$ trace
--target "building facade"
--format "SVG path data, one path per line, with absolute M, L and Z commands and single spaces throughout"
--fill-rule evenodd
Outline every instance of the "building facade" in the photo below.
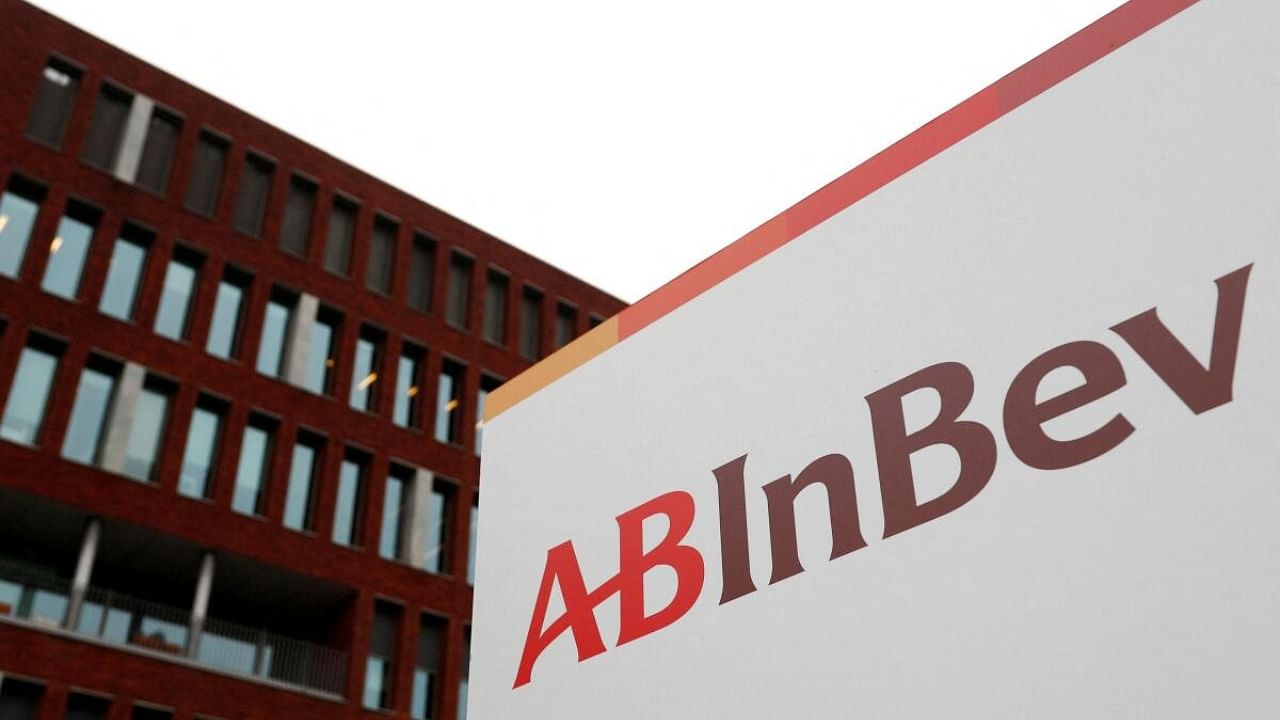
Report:
M 0 402 L 0 719 L 456 718 L 465 713 L 482 407 L 488 391 L 623 307 L 620 301 L 26 4 L 0 0 Z

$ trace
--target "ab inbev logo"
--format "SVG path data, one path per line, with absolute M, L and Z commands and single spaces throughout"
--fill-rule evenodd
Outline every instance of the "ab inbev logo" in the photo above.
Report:
M 702 596 L 705 586 L 704 553 L 716 551 L 684 542 L 698 512 L 692 495 L 673 490 L 618 516 L 619 572 L 589 590 L 571 540 L 549 549 L 515 680 L 516 688 L 528 683 L 540 653 L 567 632 L 573 637 L 580 662 L 607 651 L 594 613 L 600 604 L 617 594 L 620 617 L 616 646 L 631 642 L 678 622 Z M 963 416 L 975 392 L 972 372 L 958 361 L 928 366 L 867 395 L 882 498 L 885 539 L 957 510 L 983 490 L 994 473 L 997 455 L 996 439 L 988 424 Z M 1090 433 L 1065 441 L 1049 437 L 1043 424 L 1117 391 L 1128 382 L 1120 358 L 1103 343 L 1076 340 L 1051 348 L 1016 373 L 1005 395 L 1002 423 L 1007 445 L 1020 462 L 1040 470 L 1064 469 L 1092 460 L 1119 447 L 1136 429 L 1123 414 L 1117 414 Z M 1204 366 L 1150 309 L 1110 327 L 1195 415 L 1231 402 L 1250 264 L 1217 279 L 1217 302 L 1208 364 Z M 794 504 L 798 494 L 816 483 L 824 486 L 828 500 L 833 560 L 866 547 L 856 500 L 854 462 L 835 452 L 816 459 L 794 475 L 780 477 L 761 486 L 767 502 L 772 585 L 805 571 L 799 560 Z M 722 575 L 720 605 L 758 591 L 750 574 L 745 478 L 746 454 L 710 471 L 717 484 Z M 917 500 L 911 464 L 911 454 L 933 445 L 951 446 L 960 459 L 959 475 L 946 493 L 922 503 Z M 902 398 L 921 389 L 934 389 L 942 401 L 937 416 L 922 430 L 907 432 Z M 652 569 L 665 566 L 675 572 L 678 588 L 666 607 L 650 611 L 645 604 L 644 577 Z M 1036 394 L 1044 378 L 1059 368 L 1074 368 L 1083 379 L 1074 389 L 1039 401 Z M 669 524 L 666 536 L 652 550 L 644 551 L 642 527 L 646 519 L 664 515 Z M 559 588 L 565 611 L 547 625 L 547 613 L 554 586 Z

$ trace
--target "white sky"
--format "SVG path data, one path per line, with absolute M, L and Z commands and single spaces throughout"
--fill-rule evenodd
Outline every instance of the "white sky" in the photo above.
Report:
M 631 302 L 638 299 L 927 121 L 1121 3 L 1117 0 L 895 0 L 828 2 L 708 2 L 657 0 L 624 4 L 583 0 L 427 2 L 224 1 L 198 4 L 166 0 L 36 0 L 41 7 L 429 202 Z

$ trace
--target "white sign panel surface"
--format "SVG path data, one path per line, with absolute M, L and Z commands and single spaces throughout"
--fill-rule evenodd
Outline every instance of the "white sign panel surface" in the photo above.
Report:
M 472 718 L 1261 717 L 1275 713 L 1275 673 L 1280 664 L 1280 12 L 1273 0 L 1137 1 L 1023 68 L 797 208 L 584 339 L 594 356 L 533 394 L 502 406 L 486 427 L 470 703 Z

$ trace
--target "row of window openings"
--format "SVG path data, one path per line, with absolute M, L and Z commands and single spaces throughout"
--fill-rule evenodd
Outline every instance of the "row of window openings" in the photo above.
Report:
M 113 471 L 142 482 L 153 482 L 175 385 L 136 366 L 125 366 L 92 355 L 80 377 L 61 451 L 63 458 Z M 412 562 L 431 572 L 451 572 L 446 563 L 456 485 L 400 465 L 392 465 L 386 480 L 378 553 L 385 558 Z M 0 439 L 33 446 L 38 442 L 49 394 L 57 371 L 60 350 L 54 342 L 34 335 L 31 343 L 23 349 L 0 424 Z M 227 410 L 226 403 L 202 395 L 193 411 L 179 474 L 178 493 L 188 497 L 210 499 Z M 262 517 L 276 439 L 276 423 L 266 416 L 253 414 L 244 428 L 230 505 L 236 513 Z M 300 430 L 292 451 L 288 473 L 283 525 L 296 531 L 315 530 L 316 489 L 326 442 L 321 436 Z M 359 546 L 370 456 L 354 449 L 346 450 L 340 465 L 331 540 L 342 545 Z M 473 581 L 476 504 L 472 505 L 466 575 Z M 129 411 L 116 410 L 121 401 L 132 405 Z
M 393 708 L 395 669 L 399 631 L 403 616 L 403 608 L 392 602 L 377 600 L 375 604 L 374 620 L 370 640 L 370 651 L 366 663 L 362 702 L 363 707 L 370 710 L 389 710 Z M 410 698 L 409 717 L 415 720 L 425 720 L 438 717 L 436 709 L 439 703 L 439 682 L 446 621 L 433 615 L 422 614 L 416 651 Z M 469 626 L 463 628 L 463 652 L 456 717 L 466 718 L 469 677 L 469 664 L 471 631 Z
M 140 146 L 141 157 L 128 166 L 137 166 L 135 183 L 160 194 L 165 191 L 181 121 L 175 114 L 156 108 L 151 101 L 104 82 L 83 153 L 86 162 L 107 169 L 119 167 L 130 124 L 145 124 L 145 140 Z M 28 134 L 58 149 L 79 84 L 79 70 L 57 59 L 49 59 L 28 127 Z M 200 132 L 184 204 L 192 210 L 211 217 L 215 212 L 230 143 L 212 132 Z M 234 210 L 233 227 L 257 238 L 262 232 L 275 165 L 263 156 L 248 152 Z M 282 250 L 304 257 L 309 248 L 318 184 L 296 174 L 290 180 L 279 240 Z M 336 194 L 330 211 L 323 262 L 326 269 L 343 276 L 348 275 L 360 203 Z M 376 215 L 370 240 L 365 282 L 368 288 L 386 295 L 391 293 L 399 223 L 383 214 Z M 416 310 L 430 312 L 436 242 L 422 233 L 413 234 L 405 301 Z M 469 327 L 470 284 L 474 262 L 456 251 L 451 256 L 445 318 L 451 325 L 464 329 Z M 506 345 L 506 300 L 509 282 L 504 272 L 488 271 L 482 332 L 485 339 L 497 345 Z M 542 292 L 527 286 L 523 295 L 520 353 L 530 360 L 540 358 Z M 563 347 L 576 336 L 577 309 L 561 301 L 556 308 L 555 348 Z M 594 313 L 589 318 L 591 328 L 603 321 Z M 16 207 L 15 213 L 32 210 Z
M 41 715 L 41 707 L 44 703 L 45 687 L 39 683 L 0 675 L 0 717 L 4 720 L 37 720 Z M 110 698 L 72 691 L 68 696 L 63 718 L 67 720 L 106 720 L 111 714 L 113 704 Z M 128 717 L 132 720 L 172 720 L 174 713 L 170 710 L 139 704 L 134 704 Z M 195 716 L 195 720 L 213 720 L 204 716 Z

